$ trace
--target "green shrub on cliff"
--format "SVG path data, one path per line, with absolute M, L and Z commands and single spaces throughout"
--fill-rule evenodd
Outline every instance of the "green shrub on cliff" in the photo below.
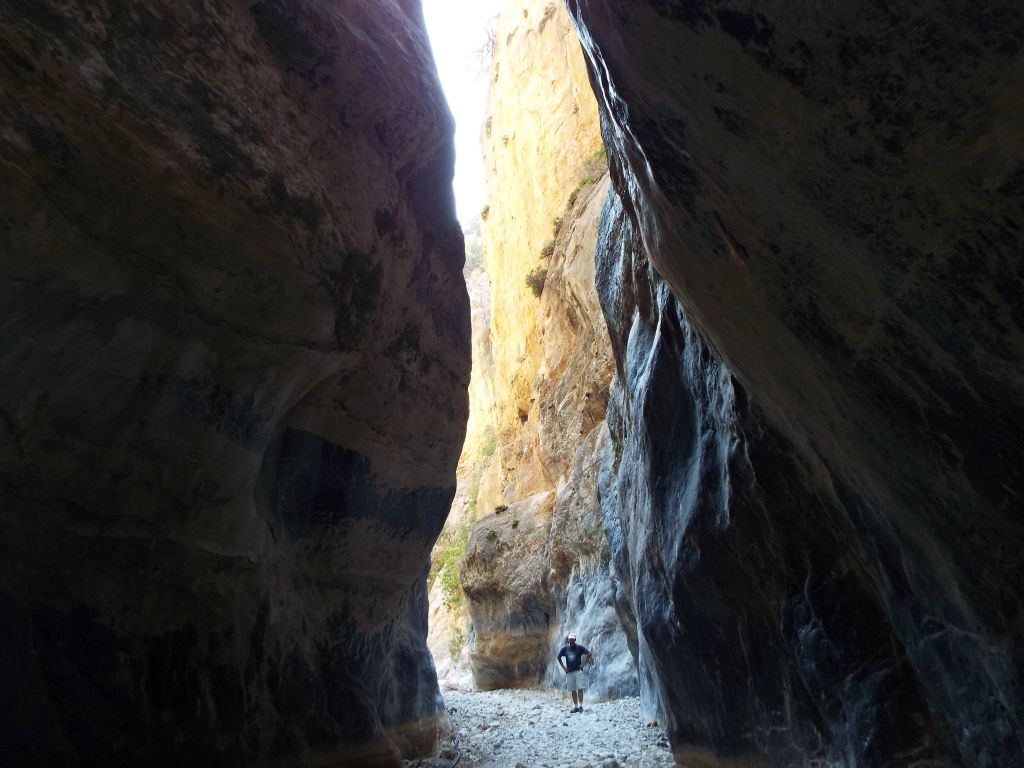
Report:
M 435 554 L 435 559 L 431 570 L 436 572 L 441 581 L 443 604 L 446 609 L 451 610 L 461 604 L 463 597 L 463 592 L 459 574 L 459 569 L 468 541 L 468 525 L 461 525 L 452 533 L 446 542 L 439 547 Z
M 603 144 L 599 151 L 585 161 L 580 170 L 581 179 L 576 187 L 569 195 L 566 208 L 566 216 L 572 210 L 584 188 L 596 184 L 607 170 L 607 157 Z
M 483 262 L 483 243 L 481 234 L 479 221 L 477 221 L 464 230 L 465 249 L 466 259 L 463 271 L 464 276 L 468 278 L 476 268 L 481 266 Z
M 453 661 L 457 659 L 466 641 L 466 633 L 460 628 L 455 628 L 449 639 L 448 648 L 450 657 Z
M 529 286 L 535 297 L 540 297 L 543 291 L 547 274 L 547 269 L 542 267 L 537 267 L 529 272 L 525 279 L 526 284 Z
M 496 449 L 496 435 L 493 428 L 489 427 L 485 433 L 481 449 L 481 455 L 486 458 L 492 456 Z
M 475 521 L 477 517 L 477 508 L 479 492 L 480 479 L 479 472 L 472 477 L 468 497 L 468 514 L 467 516 L 470 521 Z

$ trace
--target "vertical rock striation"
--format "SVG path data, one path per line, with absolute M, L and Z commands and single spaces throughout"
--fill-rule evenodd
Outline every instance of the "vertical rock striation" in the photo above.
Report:
M 0 761 L 7 765 L 385 765 L 433 749 L 438 690 L 426 645 L 425 564 L 454 492 L 454 470 L 465 423 L 470 341 L 462 242 L 452 200 L 452 124 L 440 91 L 417 3 L 336 3 L 39 2 L 0 2 L 0 159 L 5 175 L 0 193 L 0 482 Z
M 614 565 L 623 586 L 616 603 L 639 663 L 644 718 L 666 720 L 678 759 L 685 765 L 803 765 L 809 760 L 841 761 L 853 765 L 929 765 L 942 763 L 943 746 L 904 653 L 895 642 L 881 599 L 872 583 L 868 558 L 852 531 L 834 522 L 844 511 L 815 476 L 815 469 L 769 421 L 690 323 L 667 284 L 655 274 L 618 196 L 612 195 L 603 220 L 599 288 L 607 308 L 623 371 L 612 392 L 608 418 L 611 439 L 601 477 L 601 496 Z
M 599 286 L 619 370 L 609 411 L 610 449 L 602 482 L 605 523 L 624 590 L 618 609 L 632 625 L 650 707 L 660 698 L 678 757 L 696 764 L 797 765 L 821 758 L 852 766 L 927 765 L 1010 766 L 1024 762 L 1024 633 L 1021 622 L 1024 417 L 1021 250 L 1024 227 L 1024 141 L 1014 122 L 1022 104 L 1024 13 L 1018 4 L 830 3 L 810 9 L 781 3 L 570 1 L 598 96 L 616 196 L 608 205 L 598 255 Z

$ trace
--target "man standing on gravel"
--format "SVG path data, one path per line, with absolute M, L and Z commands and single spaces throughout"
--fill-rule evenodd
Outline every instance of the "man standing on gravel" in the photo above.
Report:
M 562 647 L 557 656 L 557 661 L 566 674 L 566 688 L 571 691 L 574 706 L 571 713 L 583 712 L 583 698 L 584 694 L 582 670 L 590 659 L 590 651 L 583 646 L 576 643 L 576 637 L 573 633 L 567 636 L 567 645 Z

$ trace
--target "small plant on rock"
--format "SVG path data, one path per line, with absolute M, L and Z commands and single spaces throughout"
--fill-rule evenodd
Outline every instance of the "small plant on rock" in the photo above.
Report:
M 498 531 L 490 527 L 485 534 L 485 538 L 489 541 L 493 541 L 497 539 L 498 535 Z
M 555 244 L 554 239 L 546 243 L 541 250 L 541 256 L 544 258 L 549 258 L 554 252 L 555 248 Z
M 481 455 L 486 458 L 492 456 L 496 449 L 496 436 L 494 430 L 490 427 L 485 434 L 481 449 Z
M 529 272 L 525 279 L 526 284 L 529 286 L 535 297 L 540 297 L 543 291 L 547 275 L 547 269 L 542 267 L 537 267 Z
M 494 514 L 500 514 L 503 512 L 507 511 L 508 507 L 507 505 L 502 504 L 498 505 L 494 508 Z
M 467 637 L 461 628 L 456 628 L 449 639 L 448 648 L 450 657 L 453 661 L 458 658 L 464 645 Z

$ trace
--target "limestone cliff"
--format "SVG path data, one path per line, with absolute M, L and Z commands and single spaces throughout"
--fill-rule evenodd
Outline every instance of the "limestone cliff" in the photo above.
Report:
M 425 645 L 427 557 L 454 493 L 454 471 L 467 411 L 469 315 L 462 275 L 463 249 L 452 197 L 452 125 L 439 88 L 417 3 L 312 2 L 100 3 L 39 0 L 0 3 L 0 165 L 0 605 L 0 761 L 7 765 L 390 765 L 433 748 L 438 689 Z
M 560 4 L 546 0 L 513 0 L 506 4 L 497 24 L 490 90 L 482 139 L 489 194 L 482 225 L 486 269 L 493 286 L 491 336 L 494 371 L 495 425 L 500 433 L 516 429 L 531 407 L 530 398 L 542 355 L 538 342 L 539 303 L 524 279 L 533 269 L 543 268 L 543 249 L 554 238 L 553 221 L 564 214 L 569 196 L 586 174 L 584 163 L 602 150 L 597 111 L 577 39 Z M 532 487 L 524 476 L 520 488 L 520 496 L 540 488 L 544 482 Z M 487 500 L 500 503 L 493 495 Z
M 663 705 L 676 755 L 686 764 L 787 766 L 825 760 L 848 766 L 1010 766 L 1024 764 L 1024 649 L 1021 499 L 1024 495 L 1024 277 L 1019 256 L 1024 248 L 1024 136 L 1015 126 L 1024 98 L 1024 12 L 1019 3 L 824 3 L 813 8 L 771 0 L 755 3 L 570 0 L 600 105 L 615 192 L 606 211 L 598 254 L 599 285 L 618 370 L 609 412 L 610 448 L 602 481 L 605 522 L 623 588 L 620 612 L 633 627 L 642 680 Z
M 578 43 L 562 6 L 530 0 L 509 3 L 499 19 L 487 118 L 482 137 L 488 175 L 489 201 L 482 214 L 483 256 L 491 289 L 487 369 L 480 377 L 487 385 L 473 389 L 469 433 L 460 466 L 460 488 L 448 527 L 435 552 L 438 581 L 456 553 L 466 552 L 459 580 L 468 600 L 469 624 L 459 624 L 462 605 L 443 613 L 433 601 L 437 631 L 432 647 L 449 685 L 459 685 L 460 665 L 443 657 L 456 656 L 461 637 L 466 637 L 475 684 L 484 688 L 557 682 L 553 657 L 569 623 L 601 653 L 602 664 L 594 668 L 593 690 L 606 696 L 636 690 L 635 667 L 615 615 L 608 549 L 603 544 L 596 478 L 605 438 L 604 418 L 611 367 L 610 349 L 594 284 L 593 261 L 599 214 L 607 188 L 596 112 Z M 474 383 L 485 351 L 475 346 Z

